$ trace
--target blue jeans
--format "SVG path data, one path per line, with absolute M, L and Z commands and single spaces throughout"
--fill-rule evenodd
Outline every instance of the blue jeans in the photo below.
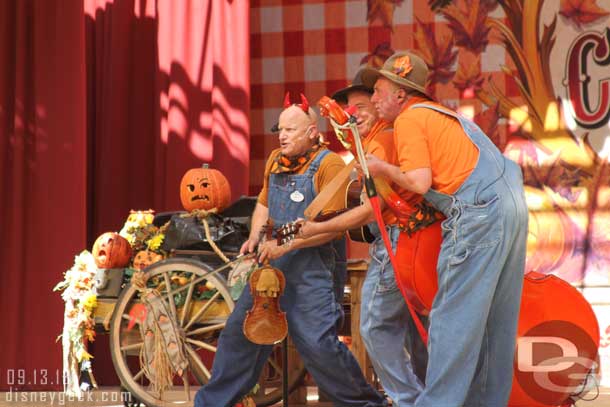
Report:
M 402 407 L 412 406 L 422 389 L 422 383 L 414 372 L 414 362 L 424 366 L 417 366 L 421 374 L 425 375 L 427 356 L 426 349 L 420 338 L 410 315 L 404 299 L 397 285 L 393 270 L 385 246 L 380 236 L 370 245 L 370 264 L 362 287 L 360 331 L 372 364 L 386 392 L 397 406 Z M 388 233 L 394 252 L 400 232 L 397 226 L 388 227 Z M 377 225 L 369 226 L 374 236 L 379 236 Z
M 319 388 L 331 397 L 336 406 L 363 407 L 380 407 L 386 405 L 385 399 L 366 382 L 356 361 L 351 353 L 337 337 L 336 325 L 341 316 L 340 305 L 336 302 L 331 271 L 327 269 L 307 269 L 297 268 L 284 268 L 286 279 L 286 289 L 280 300 L 281 308 L 287 315 L 289 333 L 307 369 L 311 373 Z M 242 328 L 246 313 L 254 303 L 250 293 L 250 286 L 246 285 L 220 336 L 210 381 L 196 394 L 195 407 L 230 407 L 241 399 L 256 383 L 261 371 L 271 352 L 271 346 L 264 346 L 253 344 L 245 338 Z M 320 248 L 301 249 L 302 259 L 316 258 Z M 327 246 L 327 251 L 322 255 L 331 261 L 333 257 L 331 248 Z
M 286 289 L 280 300 L 280 306 L 286 313 L 289 333 L 306 367 L 320 389 L 330 396 L 336 406 L 355 407 L 379 407 L 388 405 L 385 399 L 367 383 L 355 358 L 337 336 L 337 325 L 342 317 L 341 306 L 337 298 L 344 276 L 338 268 L 345 267 L 343 241 L 334 241 L 319 246 L 295 250 L 271 262 L 272 266 L 282 270 L 286 279 Z M 246 313 L 252 306 L 253 300 L 247 285 L 221 333 L 213 366 L 210 382 L 198 391 L 195 401 L 195 407 L 231 407 L 254 386 L 271 351 L 271 347 L 258 345 L 247 340 L 242 328 Z M 271 174 L 269 180 L 269 215 L 277 226 L 304 216 L 304 211 L 315 195 L 313 178 L 323 157 L 329 152 L 324 150 L 315 157 L 305 174 Z M 295 200 L 290 197 L 295 191 L 299 191 L 305 199 Z
M 471 121 L 451 113 L 460 122 L 466 134 L 479 150 L 479 158 L 475 168 L 453 196 L 430 190 L 423 196 L 448 218 L 442 223 L 443 239 L 437 266 L 438 278 L 438 291 L 431 309 L 428 347 L 429 361 L 425 387 L 416 402 L 416 407 L 506 407 L 512 385 L 514 353 L 525 262 L 528 214 L 525 200 L 521 170 L 516 164 L 502 156 L 486 135 Z M 434 108 L 445 113 L 444 109 Z

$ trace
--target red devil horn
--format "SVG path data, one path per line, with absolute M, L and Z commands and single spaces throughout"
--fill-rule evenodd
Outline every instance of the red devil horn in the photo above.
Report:
M 303 111 L 307 114 L 309 113 L 309 103 L 306 97 L 301 93 L 300 95 L 301 99 L 302 102 L 300 107 L 301 107 Z
M 288 93 L 287 91 L 285 96 L 284 103 L 284 108 L 289 108 L 287 107 L 291 106 L 289 91 Z

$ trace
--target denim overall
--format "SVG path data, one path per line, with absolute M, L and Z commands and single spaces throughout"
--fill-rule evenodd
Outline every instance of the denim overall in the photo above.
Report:
M 403 407 L 413 406 L 417 397 L 423 388 L 422 382 L 418 377 L 425 378 L 427 355 L 425 345 L 420 338 L 401 292 L 398 287 L 389 257 L 377 224 L 372 223 L 367 226 L 375 238 L 370 247 L 370 264 L 362 287 L 360 328 L 362 337 L 373 366 L 385 391 L 391 397 L 394 406 Z M 395 254 L 400 231 L 397 225 L 385 226 Z
M 437 266 L 438 278 L 438 292 L 431 308 L 428 346 L 429 358 L 425 387 L 415 403 L 417 407 L 455 407 L 459 406 L 503 407 L 507 405 L 512 383 L 513 361 L 525 262 L 528 213 L 524 195 L 522 175 L 519 167 L 503 156 L 483 132 L 474 123 L 451 112 L 430 105 L 415 105 L 410 108 L 429 108 L 451 116 L 458 120 L 467 135 L 479 150 L 479 158 L 475 168 L 455 194 L 449 195 L 430 190 L 423 196 L 448 218 L 442 223 L 443 240 Z
M 280 300 L 281 309 L 286 312 L 289 333 L 307 369 L 311 374 L 319 388 L 331 397 L 336 406 L 386 406 L 386 400 L 367 383 L 356 360 L 343 343 L 338 340 L 336 326 L 341 317 L 341 306 L 337 301 L 335 291 L 337 287 L 333 275 L 335 264 L 337 243 L 330 242 L 320 246 L 296 250 L 271 262 L 272 266 L 282 270 L 286 279 L 286 289 Z M 247 285 L 221 333 L 215 358 L 210 382 L 197 393 L 195 407 L 223 407 L 232 406 L 254 387 L 273 347 L 253 344 L 244 337 L 242 326 L 246 312 L 251 308 L 253 301 Z M 315 196 L 313 179 L 323 158 L 330 151 L 324 150 L 316 156 L 304 174 L 271 174 L 269 180 L 269 215 L 276 225 L 287 223 L 304 216 L 304 210 Z M 290 199 L 294 191 L 298 191 L 305 197 L 300 203 Z

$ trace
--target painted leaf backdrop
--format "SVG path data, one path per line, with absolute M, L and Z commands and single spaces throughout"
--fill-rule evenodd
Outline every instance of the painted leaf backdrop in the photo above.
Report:
M 569 19 L 575 23 L 578 28 L 583 24 L 590 23 L 595 21 L 610 14 L 608 11 L 598 6 L 596 0 L 561 0 L 559 14 Z

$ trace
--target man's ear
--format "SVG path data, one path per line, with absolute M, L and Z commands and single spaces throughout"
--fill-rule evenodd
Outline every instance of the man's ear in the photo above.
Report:
M 397 93 L 397 97 L 400 101 L 401 103 L 405 101 L 407 101 L 406 100 L 408 96 L 407 90 L 403 88 L 399 88 Z
M 313 139 L 317 132 L 317 128 L 315 125 L 311 125 L 306 132 L 306 136 Z

